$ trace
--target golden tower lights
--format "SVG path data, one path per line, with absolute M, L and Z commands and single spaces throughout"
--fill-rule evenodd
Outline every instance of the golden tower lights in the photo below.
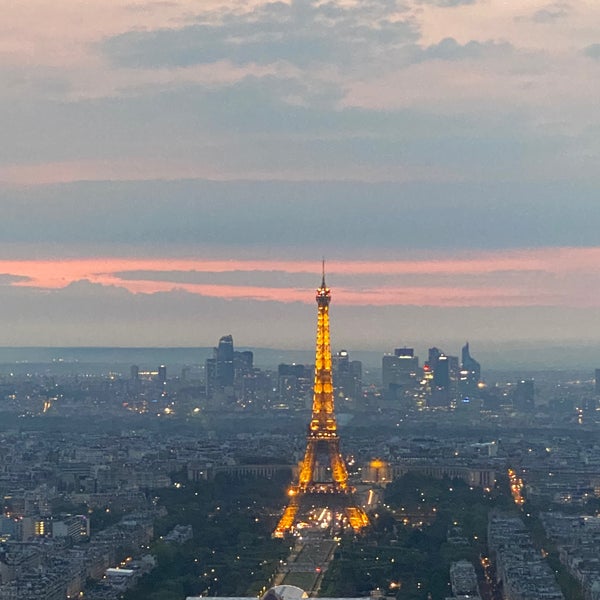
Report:
M 334 412 L 334 394 L 332 376 L 332 364 L 330 344 L 329 307 L 331 296 L 330 289 L 326 286 L 323 262 L 323 275 L 321 285 L 317 290 L 316 299 L 318 308 L 312 414 L 308 430 L 306 451 L 299 470 L 298 481 L 288 489 L 289 502 L 274 532 L 274 537 L 282 537 L 293 528 L 304 497 L 308 494 L 336 495 L 344 499 L 344 511 L 352 528 L 357 532 L 368 524 L 368 519 L 363 509 L 356 505 L 354 499 L 354 488 L 348 485 L 348 474 L 346 466 L 339 449 L 339 438 L 337 432 L 337 424 Z M 326 450 L 332 474 L 332 481 L 326 482 L 315 481 L 315 464 L 318 450 Z

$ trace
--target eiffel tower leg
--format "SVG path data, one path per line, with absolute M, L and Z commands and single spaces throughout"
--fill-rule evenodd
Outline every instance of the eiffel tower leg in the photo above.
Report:
M 348 475 L 345 463 L 339 451 L 339 438 L 335 438 L 327 442 L 333 481 L 337 484 L 340 489 L 344 490 L 347 488 L 348 480 Z
M 368 518 L 365 512 L 362 508 L 355 506 L 348 506 L 345 512 L 349 523 L 352 528 L 355 532 L 358 532 L 369 524 Z
M 290 531 L 294 523 L 299 507 L 298 496 L 293 496 L 290 500 L 282 516 L 279 521 L 277 526 L 273 533 L 273 538 L 283 538 L 285 534 Z
M 304 458 L 301 465 L 299 475 L 299 489 L 305 492 L 306 488 L 313 479 L 316 450 L 316 441 L 309 439 L 307 443 L 307 446 Z

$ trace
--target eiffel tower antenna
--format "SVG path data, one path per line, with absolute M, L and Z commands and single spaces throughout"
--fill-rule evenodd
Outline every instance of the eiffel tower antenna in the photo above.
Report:
M 304 458 L 299 468 L 298 481 L 288 489 L 289 502 L 273 534 L 274 537 L 282 537 L 294 528 L 304 500 L 310 499 L 324 507 L 342 506 L 348 522 L 354 531 L 359 531 L 368 524 L 368 519 L 363 509 L 357 505 L 353 487 L 349 485 L 347 468 L 340 451 L 336 419 L 334 411 L 334 393 L 332 377 L 332 362 L 330 345 L 329 306 L 331 299 L 330 289 L 325 285 L 325 262 L 323 258 L 322 267 L 322 284 L 316 291 L 316 301 L 318 307 L 312 415 L 307 434 L 307 443 Z M 331 473 L 331 481 L 321 481 L 317 479 L 317 456 L 319 452 L 328 456 Z

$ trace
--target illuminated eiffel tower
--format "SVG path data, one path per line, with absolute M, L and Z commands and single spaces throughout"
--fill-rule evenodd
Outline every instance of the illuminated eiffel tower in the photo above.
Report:
M 340 452 L 336 418 L 334 412 L 334 393 L 333 388 L 329 320 L 330 289 L 326 285 L 323 261 L 323 274 L 321 286 L 317 290 L 316 298 L 318 310 L 312 416 L 308 429 L 306 452 L 299 470 L 298 481 L 288 489 L 289 502 L 273 534 L 274 537 L 282 537 L 293 529 L 299 515 L 311 503 L 323 507 L 338 507 L 344 512 L 349 524 L 356 533 L 368 524 L 368 519 L 363 509 L 357 505 L 353 487 L 348 485 L 348 474 L 345 462 Z M 331 472 L 331 481 L 319 481 L 315 479 L 316 475 L 317 457 L 322 454 L 328 455 Z

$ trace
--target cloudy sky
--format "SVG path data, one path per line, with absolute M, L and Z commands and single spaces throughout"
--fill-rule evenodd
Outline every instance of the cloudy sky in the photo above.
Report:
M 292 0 L 268 2 L 261 0 L 3 0 L 0 40 L 0 345 L 207 346 L 231 332 L 239 345 L 310 348 L 314 333 L 314 288 L 318 284 L 321 256 L 327 259 L 328 281 L 333 289 L 332 324 L 335 347 L 389 350 L 400 344 L 517 343 L 557 344 L 600 343 L 600 3 L 594 0 Z

